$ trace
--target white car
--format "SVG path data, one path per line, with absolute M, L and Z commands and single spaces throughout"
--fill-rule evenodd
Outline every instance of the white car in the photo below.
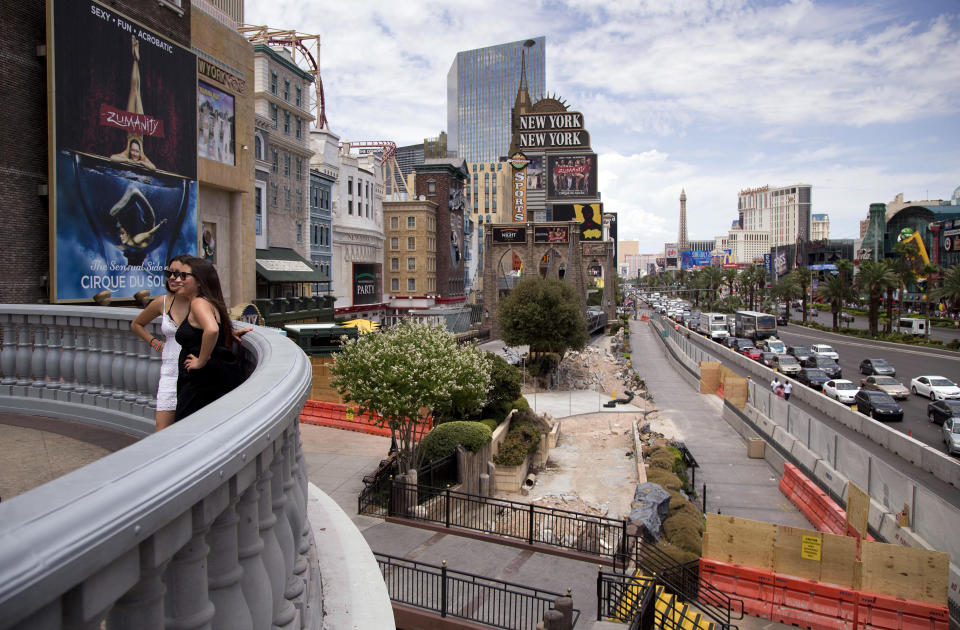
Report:
M 830 346 L 826 344 L 813 344 L 811 347 L 811 351 L 816 354 L 825 357 L 838 361 L 839 361 L 839 354 Z
M 778 354 L 786 354 L 786 345 L 779 339 L 771 337 L 761 342 L 760 349 L 766 349 L 766 351 Z
M 853 404 L 856 395 L 860 388 L 854 382 L 844 379 L 833 379 L 823 385 L 823 392 L 827 397 L 835 399 L 844 404 Z
M 960 388 L 957 384 L 942 376 L 920 376 L 911 380 L 910 385 L 910 389 L 913 394 L 926 396 L 932 400 L 955 399 L 960 399 Z

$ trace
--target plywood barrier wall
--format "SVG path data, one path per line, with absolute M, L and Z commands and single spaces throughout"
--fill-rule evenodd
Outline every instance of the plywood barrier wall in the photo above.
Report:
M 748 393 L 748 380 L 739 376 L 735 371 L 721 365 L 720 378 L 724 391 L 723 398 L 739 409 L 743 409 L 747 401 Z
M 707 514 L 702 554 L 704 558 L 802 578 L 810 579 L 876 594 L 898 597 L 936 605 L 947 605 L 950 554 L 863 540 L 861 543 L 861 561 L 857 560 L 857 538 L 716 514 Z
M 700 393 L 705 394 L 716 394 L 720 381 L 720 372 L 721 364 L 718 362 L 708 362 L 704 361 L 699 364 L 701 377 L 700 386 Z
M 866 537 L 868 526 L 868 518 L 870 503 L 870 499 L 869 495 L 853 483 L 848 481 L 848 494 L 846 508 L 846 522 L 848 527 L 851 528 L 862 537 Z
M 863 540 L 861 550 L 861 589 L 865 591 L 901 597 L 931 604 L 945 605 L 948 586 L 950 554 L 943 552 L 935 552 Z
M 346 402 L 339 394 L 335 388 L 330 385 L 331 378 L 330 369 L 333 362 L 333 357 L 320 357 L 310 356 L 310 361 L 312 366 L 313 376 L 311 391 L 309 399 L 313 400 L 343 404 Z

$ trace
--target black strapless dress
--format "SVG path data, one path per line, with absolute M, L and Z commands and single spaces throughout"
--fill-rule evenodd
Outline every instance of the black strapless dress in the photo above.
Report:
M 203 368 L 187 371 L 183 363 L 191 353 L 196 357 L 200 355 L 203 331 L 189 324 L 189 313 L 177 330 L 175 337 L 181 348 L 178 365 L 176 420 L 180 420 L 216 400 L 239 385 L 242 379 L 237 358 L 225 344 L 225 334 L 224 325 L 220 325 L 218 340 L 210 359 Z

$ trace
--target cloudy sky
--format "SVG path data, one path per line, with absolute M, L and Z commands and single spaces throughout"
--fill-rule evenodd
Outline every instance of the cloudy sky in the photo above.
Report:
M 368 0 L 360 2 L 284 0 L 246 0 L 246 22 L 321 35 L 321 67 L 329 126 L 345 140 L 390 139 L 400 145 L 417 143 L 446 127 L 446 74 L 457 52 L 541 35 L 546 37 L 546 87 L 583 115 L 599 160 L 599 185 L 606 209 L 619 212 L 621 239 L 639 239 L 642 252 L 655 252 L 677 235 L 681 187 L 688 196 L 688 230 L 690 239 L 711 238 L 726 231 L 736 215 L 737 191 L 745 187 L 812 183 L 814 212 L 830 214 L 832 238 L 854 238 L 871 202 L 889 202 L 899 192 L 909 200 L 949 198 L 960 182 L 960 8 L 958 0 L 753 2 L 741 0 L 533 1 L 502 4 L 470 0 Z

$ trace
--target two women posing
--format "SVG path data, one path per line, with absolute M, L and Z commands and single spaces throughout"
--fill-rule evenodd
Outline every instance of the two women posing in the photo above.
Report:
M 212 264 L 203 259 L 190 256 L 178 256 L 170 260 L 165 271 L 168 294 L 154 299 L 131 324 L 131 330 L 162 355 L 160 380 L 157 395 L 156 430 L 163 429 L 217 399 L 237 386 L 242 380 L 238 362 L 231 348 L 245 331 L 233 331 L 224 300 L 218 275 Z M 158 317 L 162 317 L 161 328 L 164 339 L 154 338 L 144 327 Z

